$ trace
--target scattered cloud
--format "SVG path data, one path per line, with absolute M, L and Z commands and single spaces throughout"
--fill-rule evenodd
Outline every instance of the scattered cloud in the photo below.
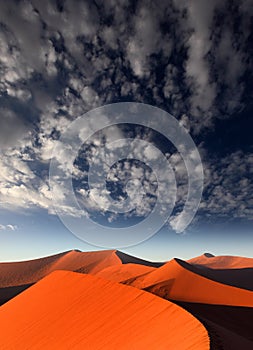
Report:
M 134 4 L 127 1 L 99 1 L 92 3 L 68 0 L 63 2 L 30 0 L 21 2 L 8 1 L 0 3 L 0 70 L 1 74 L 0 89 L 0 168 L 0 201 L 3 207 L 8 209 L 27 208 L 43 208 L 54 214 L 48 180 L 48 171 L 53 149 L 61 134 L 74 119 L 93 108 L 109 103 L 121 101 L 131 101 L 149 103 L 162 108 L 173 114 L 189 132 L 202 141 L 204 133 L 215 131 L 215 123 L 220 118 L 230 119 L 238 111 L 243 110 L 250 95 L 245 75 L 252 70 L 252 55 L 249 49 L 251 30 L 250 1 L 222 2 L 214 0 L 207 3 L 200 0 L 178 1 L 161 1 L 158 6 L 154 1 L 139 1 Z M 204 152 L 203 158 L 206 181 L 203 200 L 200 206 L 202 212 L 217 215 L 231 215 L 237 217 L 252 218 L 252 201 L 250 197 L 252 190 L 252 152 L 244 153 L 239 150 L 221 160 Z M 154 202 L 153 189 L 147 181 L 148 175 L 134 164 L 125 164 L 125 168 L 115 167 L 112 171 L 118 171 L 117 177 L 127 172 L 142 180 L 142 186 L 149 195 L 144 198 L 129 185 L 128 190 L 140 216 L 148 213 Z M 173 152 L 167 156 L 175 171 L 178 185 L 177 206 L 181 209 L 187 193 L 187 175 L 185 167 L 179 154 Z M 58 195 L 59 210 L 70 213 L 72 209 L 68 204 L 68 193 L 62 193 L 59 188 Z M 153 148 L 135 149 L 141 160 L 153 160 L 156 156 Z M 60 168 L 68 171 L 68 152 L 63 149 L 57 156 Z M 90 155 L 92 158 L 102 143 L 94 138 L 90 144 Z M 107 191 L 98 197 L 104 209 L 108 208 Z M 104 133 L 103 138 L 121 137 L 120 130 L 115 130 L 111 135 Z M 80 194 L 98 196 L 97 192 L 90 193 L 80 189 Z M 74 177 L 78 179 L 83 175 L 75 168 Z M 142 136 L 147 141 L 151 141 L 148 134 Z
M 237 218 L 247 218 L 251 220 L 253 219 L 253 213 L 252 208 L 253 202 L 251 194 L 253 189 L 252 177 L 253 173 L 253 153 L 248 153 L 244 154 L 240 150 L 231 154 L 219 161 L 219 166 L 217 166 L 217 159 L 211 161 L 209 165 L 205 167 L 206 175 L 206 184 L 205 188 L 204 199 L 201 204 L 200 208 L 208 214 L 212 214 L 216 216 L 223 216 Z
M 4 230 L 14 231 L 18 229 L 19 228 L 15 225 L 9 224 L 6 225 L 0 224 L 0 231 L 6 231 Z

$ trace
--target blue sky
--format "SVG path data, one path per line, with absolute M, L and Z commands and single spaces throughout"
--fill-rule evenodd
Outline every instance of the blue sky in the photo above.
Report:
M 202 225 L 198 230 L 190 230 L 185 234 L 177 234 L 172 230 L 165 228 L 146 241 L 137 245 L 130 247 L 121 250 L 127 253 L 155 261 L 162 261 L 177 257 L 183 259 L 188 259 L 194 256 L 200 255 L 205 252 L 209 252 L 215 255 L 242 255 L 252 257 L 252 247 L 253 241 L 251 224 L 234 223 L 231 225 L 227 223 L 225 224 Z M 17 261 L 44 256 L 72 249 L 77 249 L 85 251 L 92 251 L 104 248 L 94 246 L 84 242 L 76 237 L 67 230 L 56 216 L 50 216 L 44 211 L 36 214 L 22 215 L 14 215 L 18 224 L 18 229 L 14 230 L 7 229 L 1 231 L 1 257 L 2 261 Z M 9 222 L 14 216 L 6 214 L 1 218 L 5 222 Z
M 91 159 L 107 140 L 131 137 L 136 140 L 141 139 L 162 151 L 173 168 L 177 182 L 177 199 L 169 221 L 159 233 L 145 242 L 125 250 L 131 254 L 154 260 L 167 260 L 174 256 L 186 258 L 208 251 L 214 254 L 251 255 L 253 206 L 252 82 L 252 4 L 251 0 L 231 1 L 160 1 L 158 7 L 155 1 L 81 1 L 76 0 L 56 1 L 11 1 L 0 3 L 0 170 L 0 261 L 7 261 L 31 258 L 71 249 L 94 250 L 99 249 L 80 240 L 68 230 L 60 220 L 57 213 L 74 214 L 73 208 L 62 200 L 62 189 L 55 191 L 53 201 L 49 178 L 49 170 L 54 148 L 66 130 L 78 117 L 95 108 L 121 102 L 136 102 L 148 104 L 170 113 L 191 136 L 201 157 L 204 173 L 204 185 L 202 198 L 197 214 L 183 234 L 176 234 L 174 223 L 185 203 L 187 192 L 187 172 L 181 156 L 168 140 L 151 130 L 134 126 L 109 128 L 93 135 L 84 146 L 85 151 L 80 156 L 82 166 L 75 166 L 74 189 L 76 194 L 88 201 L 93 197 L 98 199 L 96 206 L 88 205 L 94 217 L 109 220 L 108 225 L 116 225 L 117 216 L 108 214 L 106 198 L 90 189 L 87 183 L 87 173 Z M 148 191 L 145 199 L 132 197 L 136 207 L 132 216 L 124 217 L 122 225 L 126 226 L 136 219 L 142 219 L 149 216 L 157 196 L 157 186 L 152 177 L 152 169 L 145 168 L 144 157 L 138 162 L 117 161 L 110 169 L 107 192 L 115 199 L 126 197 L 126 178 L 140 176 Z M 56 155 L 59 167 L 67 164 L 67 153 L 63 151 Z M 148 147 L 144 153 L 152 157 L 152 153 Z

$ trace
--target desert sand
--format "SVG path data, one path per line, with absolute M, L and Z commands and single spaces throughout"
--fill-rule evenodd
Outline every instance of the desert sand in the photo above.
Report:
M 130 279 L 145 275 L 155 270 L 155 268 L 153 267 L 143 265 L 139 264 L 134 264 L 130 263 L 128 264 L 116 265 L 108 267 L 95 273 L 96 276 L 101 277 L 117 282 L 124 282 L 129 280 Z
M 228 257 L 228 262 L 226 263 L 225 257 L 221 257 L 221 265 L 218 265 L 218 259 L 216 259 L 216 263 L 215 268 L 206 266 L 208 265 L 193 264 L 183 261 L 180 263 L 187 269 L 197 274 L 212 280 L 218 282 L 239 288 L 245 289 L 253 291 L 253 278 L 252 280 L 253 272 L 253 267 L 244 267 L 239 268 L 234 266 L 240 266 L 240 265 L 235 262 L 242 262 L 243 258 L 237 258 L 237 257 L 233 260 L 232 257 Z M 233 261 L 233 267 L 229 268 L 229 262 Z M 249 266 L 249 259 L 247 259 L 247 263 Z M 228 266 L 225 268 L 221 268 L 221 266 Z M 245 266 L 245 263 L 241 265 L 241 266 Z
M 120 258 L 116 254 L 116 250 L 110 250 L 90 252 L 82 252 L 73 250 L 70 251 L 43 258 L 28 261 L 5 263 L 0 263 L 0 305 L 1 305 L 13 297 L 26 289 L 50 273 L 56 270 L 62 270 L 75 271 L 85 273 L 96 273 L 111 265 L 122 265 Z
M 8 263 L 0 263 L 0 288 L 23 285 L 24 284 L 30 284 L 36 282 L 50 273 L 56 270 L 61 270 L 76 271 L 80 270 L 84 273 L 94 273 L 98 271 L 114 264 L 121 264 L 121 260 L 116 254 L 116 250 L 110 250 L 90 252 L 85 252 L 85 254 L 79 251 L 74 250 L 43 258 L 27 261 Z
M 180 350 L 193 349 L 209 349 L 209 339 L 208 334 L 204 326 L 188 312 L 174 304 L 143 291 L 93 276 L 65 271 L 58 271 L 52 273 L 4 305 L 0 308 L 1 342 L 1 349 L 122 349 L 176 349 Z
M 0 263 L 0 306 L 50 273 L 57 270 L 62 270 L 73 271 L 83 273 L 96 274 L 99 276 L 104 277 L 110 280 L 120 282 L 146 273 L 152 271 L 153 266 L 161 266 L 163 263 L 154 263 L 133 257 L 115 250 L 111 250 L 88 252 L 82 252 L 74 250 L 43 258 L 28 261 L 5 263 Z
M 191 302 L 237 306 L 253 306 L 253 292 L 214 281 L 200 275 L 188 269 L 188 264 L 178 259 L 173 259 L 159 268 L 143 276 L 140 276 L 126 281 L 126 284 L 149 291 L 163 298 L 174 300 Z
M 107 251 L 91 252 L 71 251 L 35 260 L 11 263 L 0 263 L 0 300 L 3 305 L 0 308 L 0 325 L 1 329 L 0 348 L 8 350 L 41 349 L 167 349 L 177 350 L 186 349 L 237 350 L 253 350 L 253 284 L 252 279 L 253 259 L 240 257 L 225 256 L 217 257 L 207 254 L 185 261 L 176 258 L 164 263 L 149 262 L 114 250 Z

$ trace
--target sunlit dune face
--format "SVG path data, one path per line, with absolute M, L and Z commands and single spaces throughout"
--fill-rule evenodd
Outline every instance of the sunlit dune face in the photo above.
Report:
M 206 254 L 188 261 L 173 259 L 166 263 L 155 263 L 136 258 L 114 250 L 88 252 L 71 251 L 35 260 L 15 263 L 0 263 L 0 302 L 4 305 L 0 306 L 1 349 L 18 349 L 22 348 L 37 349 L 107 349 L 154 349 L 170 349 L 174 350 L 193 349 L 201 350 L 210 348 L 216 350 L 252 349 L 251 321 L 253 309 L 253 292 L 248 281 L 252 259 L 227 256 L 215 257 L 210 254 Z M 31 281 L 28 285 L 23 283 Z
M 3 349 L 111 349 L 154 349 L 200 350 L 209 349 L 209 338 L 206 330 L 202 324 L 190 314 L 174 304 L 143 291 L 89 275 L 85 275 L 64 271 L 58 271 L 51 274 L 0 308 L 1 344 Z

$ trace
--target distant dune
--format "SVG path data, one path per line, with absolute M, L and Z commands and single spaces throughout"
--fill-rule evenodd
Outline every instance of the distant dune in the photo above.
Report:
M 253 258 L 249 258 L 234 256 L 215 256 L 209 253 L 206 253 L 202 255 L 186 261 L 190 264 L 194 265 L 198 265 L 215 269 L 230 269 L 249 268 L 253 268 Z
M 239 288 L 245 289 L 253 291 L 253 267 L 241 268 L 234 268 L 236 267 L 231 268 L 227 267 L 226 269 L 218 268 L 211 268 L 204 265 L 194 264 L 190 264 L 187 262 L 181 261 L 182 265 L 189 270 L 197 274 L 212 280 L 218 282 Z M 229 266 L 229 263 L 226 264 L 225 257 L 222 257 L 223 264 L 220 266 Z M 243 260 L 242 258 L 239 258 L 239 262 Z M 230 257 L 228 257 L 228 260 L 231 261 Z M 233 266 L 237 266 L 234 263 Z M 245 264 L 241 265 L 245 267 Z
M 73 271 L 82 270 L 83 273 L 94 273 L 109 266 L 116 264 L 121 264 L 121 261 L 116 254 L 116 251 L 110 250 L 91 252 L 81 252 L 73 250 L 67 252 L 43 258 L 27 261 L 8 263 L 0 263 L 0 288 L 4 287 L 17 286 L 25 284 L 30 284 L 36 282 L 50 273 L 56 270 L 64 270 Z
M 121 261 L 117 255 L 115 250 L 110 250 L 90 252 L 82 252 L 73 250 L 48 257 L 27 261 L 8 263 L 0 263 L 0 305 L 4 303 L 27 288 L 52 272 L 56 270 L 62 270 L 75 271 L 85 273 L 95 273 L 111 265 L 122 265 Z
M 5 263 L 0 263 L 0 306 L 4 303 L 27 288 L 52 272 L 58 270 L 64 270 L 83 273 L 96 274 L 114 281 L 120 282 L 133 277 L 138 276 L 151 271 L 152 267 L 162 266 L 163 263 L 154 263 L 137 258 L 115 250 L 94 251 L 90 252 L 82 252 L 74 250 L 42 258 L 28 261 Z
M 207 331 L 201 323 L 185 310 L 172 303 L 140 290 L 93 276 L 64 271 L 58 271 L 52 273 L 0 308 L 1 342 L 1 349 L 119 349 L 123 350 L 140 349 L 204 350 L 209 349 L 209 339 Z
M 190 349 L 199 350 L 203 349 L 220 350 L 253 350 L 253 259 L 248 258 L 227 256 L 216 257 L 209 253 L 186 261 L 175 258 L 165 263 L 149 262 L 115 250 L 89 252 L 71 251 L 35 260 L 11 263 L 0 263 L 0 311 L 0 324 L 1 330 L 0 349 L 76 349 L 166 349 L 173 350 Z M 207 335 L 207 331 L 210 338 L 210 346 Z

